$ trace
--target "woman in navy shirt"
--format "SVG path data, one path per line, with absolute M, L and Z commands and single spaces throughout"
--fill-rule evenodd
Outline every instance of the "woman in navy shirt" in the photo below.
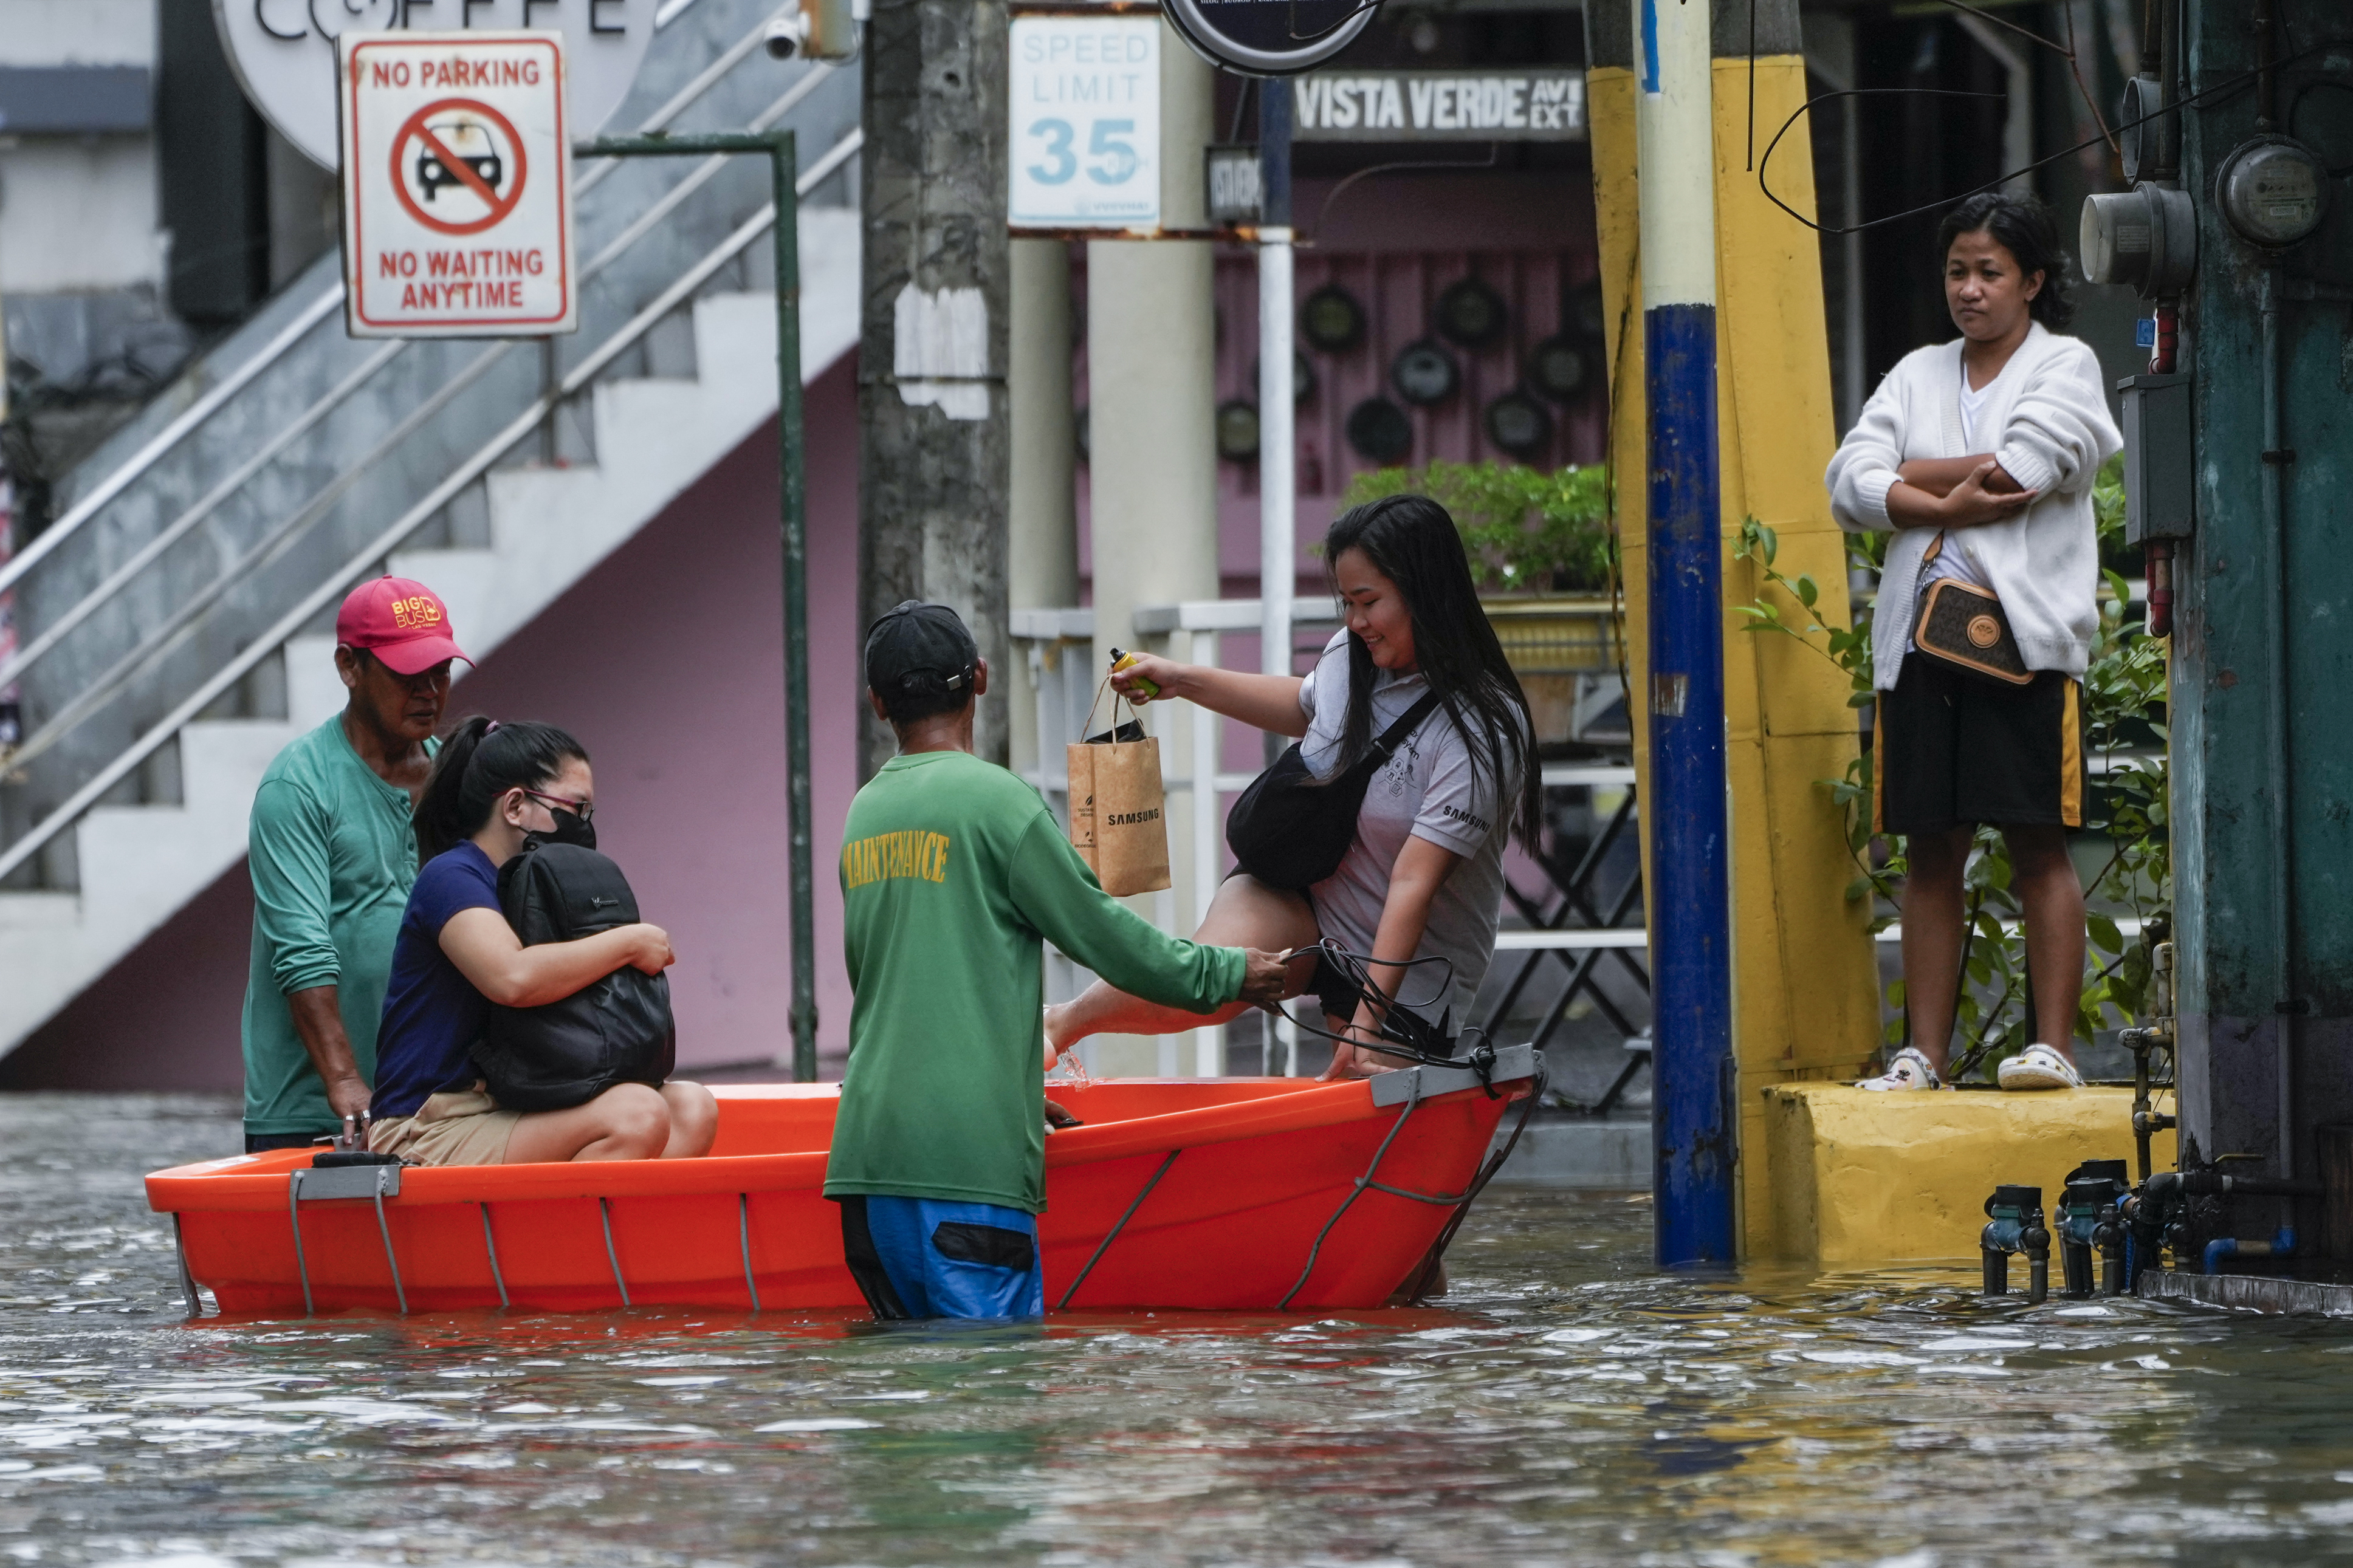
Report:
M 427 858 L 411 892 L 396 940 L 380 1031 L 371 1146 L 429 1165 L 482 1164 L 695 1156 L 708 1152 L 717 1130 L 715 1100 L 698 1083 L 618 1084 L 585 1104 L 563 1110 L 526 1113 L 500 1110 L 484 1089 L 470 1055 L 494 1006 L 532 1007 L 560 1000 L 627 965 L 654 975 L 675 961 L 666 931 L 642 921 L 575 941 L 523 946 L 507 922 L 498 895 L 498 868 L 522 850 L 525 837 L 593 846 L 594 784 L 586 750 L 560 728 L 532 722 L 501 724 L 478 717 L 468 721 L 438 752 L 415 818 L 420 850 Z

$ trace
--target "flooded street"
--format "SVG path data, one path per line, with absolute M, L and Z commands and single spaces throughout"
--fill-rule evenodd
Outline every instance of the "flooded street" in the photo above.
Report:
M 237 1127 L 225 1100 L 19 1095 L 0 1100 L 0 1552 L 19 1562 L 224 1568 L 232 1563 L 2268 1563 L 2353 1560 L 2353 1327 L 2087 1303 L 1986 1306 L 1968 1294 L 1973 1266 L 1827 1275 L 1759 1268 L 1736 1281 L 1666 1280 L 1650 1273 L 1647 1202 L 1545 1192 L 1495 1194 L 1462 1233 L 1447 1310 L 1317 1321 L 1170 1316 L 1058 1321 L 1049 1329 L 876 1331 L 851 1321 L 682 1312 L 184 1325 L 167 1224 L 145 1209 L 141 1172 L 232 1149 Z

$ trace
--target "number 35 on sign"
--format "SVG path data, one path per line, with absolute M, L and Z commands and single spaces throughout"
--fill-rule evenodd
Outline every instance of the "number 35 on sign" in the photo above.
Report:
M 1009 222 L 1016 228 L 1152 229 L 1160 224 L 1159 20 L 1152 15 L 1096 17 L 1060 15 L 1018 16 L 1010 25 Z

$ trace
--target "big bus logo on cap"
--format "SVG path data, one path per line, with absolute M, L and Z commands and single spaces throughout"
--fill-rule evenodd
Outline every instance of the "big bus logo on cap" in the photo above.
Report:
M 420 629 L 439 625 L 446 619 L 441 605 L 428 595 L 419 594 L 391 600 L 388 605 L 396 628 L 402 630 Z

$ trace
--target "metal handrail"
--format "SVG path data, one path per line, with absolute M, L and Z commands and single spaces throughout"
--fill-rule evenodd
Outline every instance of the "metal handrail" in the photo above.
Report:
M 63 828 L 69 826 L 219 697 L 283 645 L 518 443 L 528 437 L 562 401 L 576 395 L 596 375 L 773 225 L 776 211 L 773 203 L 764 206 L 571 371 L 553 392 L 543 395 L 396 521 L 322 582 L 305 598 L 14 844 L 0 853 L 0 879 L 15 872 Z M 849 132 L 795 181 L 797 193 L 805 194 L 833 174 L 862 147 L 862 128 Z
M 280 360 L 344 302 L 345 285 L 340 277 L 263 347 L 212 387 L 7 563 L 0 563 L 0 592 L 5 592 L 244 388 Z M 639 125 L 639 135 L 659 131 L 762 45 L 769 24 L 786 8 L 781 7 L 754 26 Z M 594 188 L 621 166 L 613 159 L 575 181 L 575 197 Z M 693 0 L 670 0 L 656 17 L 656 31 L 664 27 Z M 802 81 L 819 79 L 829 68 L 815 62 Z M 387 363 L 397 349 L 383 357 Z
M 0 667 L 0 689 L 11 684 L 227 500 L 417 341 L 405 338 L 386 345 L 311 405 L 258 453 L 173 521 Z M 9 755 L 11 767 L 21 767 L 47 749 L 58 736 L 110 697 L 126 671 L 142 666 L 170 639 L 166 635 L 187 618 L 185 615 L 151 632 L 148 639 L 89 687 L 69 710 L 54 716 Z M 581 268 L 583 283 L 596 277 L 717 174 L 727 159 L 714 156 L 673 186 Z M 754 132 L 769 130 L 819 85 L 832 68 L 820 64 L 807 72 L 750 123 Z M 311 506 L 330 502 L 385 454 L 382 444 L 300 509 L 295 517 L 307 520 Z M 497 353 L 480 357 L 437 393 L 429 407 L 436 409 L 489 370 Z M 258 564 L 251 550 L 216 580 L 228 582 Z M 282 526 L 263 545 L 284 536 Z

